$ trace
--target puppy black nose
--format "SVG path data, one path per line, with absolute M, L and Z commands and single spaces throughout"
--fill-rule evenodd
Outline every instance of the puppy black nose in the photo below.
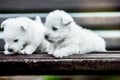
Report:
M 13 52 L 13 49 L 9 48 L 8 49 L 9 52 Z
M 45 39 L 48 39 L 48 35 L 45 35 Z

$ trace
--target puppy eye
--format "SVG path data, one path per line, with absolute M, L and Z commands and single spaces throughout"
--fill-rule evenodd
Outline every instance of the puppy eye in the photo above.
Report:
M 55 27 L 52 27 L 53 31 L 55 31 L 59 29 Z
M 14 42 L 18 42 L 18 39 L 15 39 Z

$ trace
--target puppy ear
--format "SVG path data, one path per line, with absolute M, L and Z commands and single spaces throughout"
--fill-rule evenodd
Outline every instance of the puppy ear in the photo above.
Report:
M 35 16 L 35 21 L 38 22 L 42 23 L 41 18 L 40 16 Z
M 65 26 L 69 25 L 72 21 L 68 18 L 64 18 L 66 17 L 62 18 L 61 17 L 61 21 L 64 26 Z
M 6 24 L 4 23 L 6 22 L 2 22 L 1 24 L 1 28 L 4 28 Z
M 27 27 L 21 26 L 22 31 L 26 31 L 27 29 Z
M 12 18 L 9 18 L 5 20 L 1 23 L 1 28 L 5 28 L 6 25 L 10 23 L 8 22 L 12 20 Z

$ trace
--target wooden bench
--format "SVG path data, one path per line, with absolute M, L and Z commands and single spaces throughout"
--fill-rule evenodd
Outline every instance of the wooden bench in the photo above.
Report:
M 35 15 L 38 15 L 42 17 L 43 23 L 45 20 L 45 18 L 50 11 L 57 9 L 62 9 L 69 12 L 74 18 L 77 23 L 85 28 L 91 29 L 93 30 L 105 39 L 108 51 L 104 52 L 95 52 L 86 54 L 74 55 L 66 57 L 59 59 L 57 59 L 46 53 L 35 52 L 35 54 L 29 55 L 5 55 L 3 54 L 4 46 L 4 40 L 0 39 L 0 75 L 40 75 L 49 74 L 101 74 L 105 73 L 108 74 L 107 72 L 112 71 L 109 73 L 113 74 L 117 74 L 120 70 L 120 34 L 120 12 L 116 11 L 120 11 L 119 0 L 99 0 L 101 1 L 94 0 L 88 1 L 90 0 L 1 0 L 0 3 L 0 23 L 7 18 L 12 17 L 23 16 L 27 16 L 33 19 L 34 19 Z M 1 32 L 0 36 L 2 39 L 2 34 Z M 107 11 L 108 12 L 103 12 L 103 11 Z

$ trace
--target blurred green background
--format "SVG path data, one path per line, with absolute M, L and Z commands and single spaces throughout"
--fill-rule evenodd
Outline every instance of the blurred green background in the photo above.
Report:
M 107 76 L 109 75 L 105 76 L 104 76 L 94 75 L 96 76 L 90 75 L 89 76 L 83 75 L 78 75 L 74 76 L 76 75 L 71 76 L 73 75 L 69 76 L 55 76 L 51 75 L 48 75 L 44 76 L 2 76 L 1 75 L 0 80 L 120 80 L 120 76 L 111 75 Z

